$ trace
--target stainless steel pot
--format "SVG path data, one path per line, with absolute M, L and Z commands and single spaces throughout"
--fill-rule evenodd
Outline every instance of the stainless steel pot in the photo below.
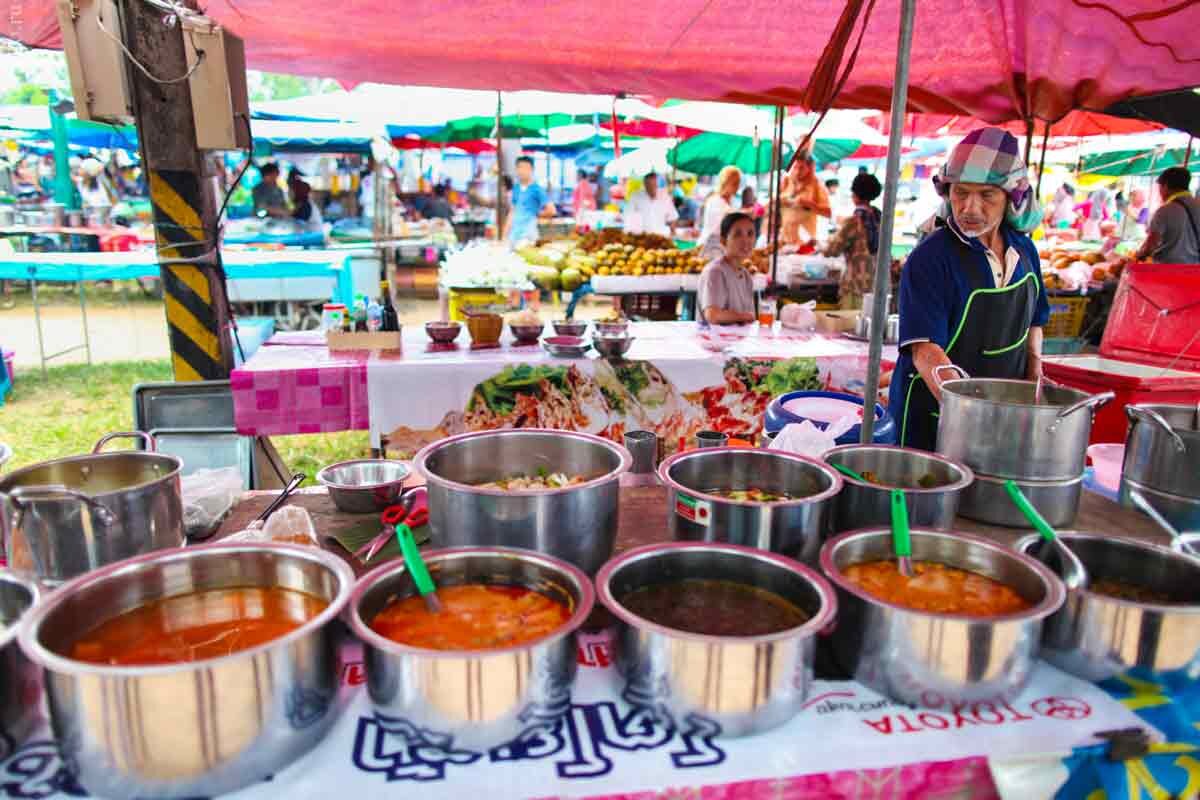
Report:
M 65 585 L 32 610 L 19 636 L 26 655 L 44 668 L 52 728 L 67 766 L 90 794 L 100 797 L 184 798 L 228 793 L 274 774 L 321 742 L 338 715 L 339 647 L 344 629 L 338 619 L 353 589 L 353 572 L 343 560 L 314 548 L 279 544 L 216 544 L 148 554 L 99 569 Z M 163 597 L 233 587 L 284 587 L 327 599 L 328 608 L 298 629 L 273 641 L 220 658 L 177 664 L 138 667 L 98 665 L 76 661 L 63 655 L 78 637 L 108 619 Z
M 978 474 L 1022 480 L 1046 481 L 1075 479 L 1083 475 L 1094 409 L 1115 397 L 1112 392 L 1092 395 L 1054 384 L 1044 384 L 1042 403 L 1034 405 L 1035 383 L 1031 381 L 978 378 L 957 378 L 941 383 L 942 396 L 937 439 L 937 452 L 965 464 Z M 952 367 L 937 370 L 939 376 L 949 371 Z
M 0 761 L 11 754 L 11 747 L 21 744 L 36 728 L 42 716 L 42 686 L 41 669 L 32 663 L 21 650 L 17 641 L 18 626 L 23 616 L 38 600 L 40 594 L 36 584 L 0 568 Z
M 31 575 L 48 584 L 59 583 L 101 566 L 142 553 L 184 545 L 180 475 L 183 463 L 178 457 L 154 452 L 154 439 L 145 433 L 113 433 L 99 439 L 91 455 L 70 457 L 37 464 L 15 471 L 0 479 L 0 539 L 12 570 Z M 109 441 L 122 437 L 140 438 L 149 451 L 100 452 Z
M 864 309 L 855 320 L 855 333 L 858 338 L 869 339 L 872 318 L 870 310 Z M 889 314 L 886 321 L 884 343 L 897 343 L 899 338 L 899 314 Z
M 1044 620 L 1062 606 L 1066 592 L 1061 581 L 1042 563 L 982 538 L 960 533 L 917 529 L 910 531 L 914 561 L 933 561 L 983 574 L 1010 586 L 1034 606 L 1023 613 L 984 619 L 911 610 L 877 599 L 848 582 L 842 571 L 853 564 L 893 558 L 890 527 L 848 532 L 828 541 L 821 550 L 820 569 L 837 589 L 839 616 L 831 639 L 836 661 L 859 681 L 903 703 L 937 708 L 964 703 L 1011 700 L 1025 686 L 1037 658 Z
M 623 699 L 669 717 L 675 729 L 682 730 L 700 716 L 715 724 L 724 736 L 750 735 L 785 723 L 800 711 L 812 684 L 816 636 L 834 620 L 837 606 L 832 588 L 816 572 L 792 560 L 760 550 L 724 544 L 674 542 L 640 547 L 625 553 L 606 564 L 596 578 L 598 597 L 617 619 L 615 662 L 624 685 Z M 811 617 L 803 626 L 773 634 L 753 637 L 718 637 L 692 634 L 658 625 L 629 612 L 620 602 L 630 592 L 649 585 L 685 578 L 727 580 L 767 589 L 805 610 Z
M 1153 589 L 1190 602 L 1183 604 L 1159 605 L 1122 600 L 1083 589 L 1070 589 L 1063 607 L 1046 621 L 1042 639 L 1044 658 L 1063 669 L 1095 683 L 1131 671 L 1140 681 L 1193 682 L 1200 677 L 1200 560 L 1150 543 L 1093 533 L 1063 532 L 1058 534 L 1084 564 L 1092 583 L 1098 580 L 1113 580 Z M 1019 552 L 1029 553 L 1040 537 L 1032 535 L 1021 538 L 1015 545 Z
M 1121 500 L 1127 506 L 1133 505 L 1129 495 L 1132 490 L 1138 490 L 1179 530 L 1200 530 L 1200 411 L 1196 405 L 1127 405 L 1126 410 L 1130 423 L 1126 444 L 1121 486 Z
M 1006 480 L 983 475 L 976 473 L 974 482 L 963 491 L 958 511 L 962 516 L 981 522 L 1015 528 L 1028 528 L 1033 527 L 1008 496 L 1004 485 Z M 1074 523 L 1082 495 L 1082 476 L 1072 480 L 1054 481 L 1035 481 L 1019 480 L 1015 482 L 1029 501 L 1042 515 L 1053 528 L 1068 527 Z
M 414 459 L 415 468 L 427 479 L 431 537 L 434 547 L 475 546 L 519 547 L 561 558 L 592 575 L 612 554 L 618 526 L 619 477 L 631 467 L 632 457 L 620 444 L 584 433 L 520 428 L 464 434 L 441 440 L 422 449 Z M 516 492 L 478 487 L 482 484 L 515 475 L 534 475 L 540 470 L 588 477 L 584 484 L 549 490 Z
M 841 475 L 826 464 L 786 452 L 749 447 L 716 447 L 677 453 L 660 464 L 659 477 L 667 488 L 669 529 L 674 539 L 718 542 L 754 547 L 808 561 L 815 560 L 822 541 L 831 524 L 836 495 L 843 489 Z M 771 503 L 733 500 L 712 492 L 753 488 L 800 498 Z
M 974 479 L 972 471 L 964 465 L 924 451 L 891 446 L 858 444 L 835 447 L 823 454 L 823 460 L 832 465 L 840 464 L 861 474 L 865 471 L 874 472 L 882 484 L 859 481 L 843 473 L 844 487 L 837 498 L 833 529 L 838 532 L 891 524 L 890 501 L 892 482 L 906 486 L 916 486 L 922 477 L 930 475 L 939 483 L 934 489 L 904 488 L 910 525 L 946 530 L 951 527 L 958 512 L 960 497 Z
M 472 583 L 517 585 L 535 589 L 568 605 L 572 612 L 569 623 L 546 637 L 526 645 L 490 651 L 436 651 L 404 645 L 381 636 L 369 627 L 371 619 L 394 598 L 403 598 L 417 592 L 411 575 L 400 561 L 378 567 L 360 580 L 350 602 L 349 625 L 363 643 L 368 692 L 378 711 L 444 737 L 456 747 L 487 750 L 518 738 L 525 731 L 550 727 L 569 709 L 576 668 L 575 632 L 586 620 L 594 606 L 594 590 L 585 573 L 565 562 L 529 551 L 504 548 L 460 548 L 429 552 L 423 557 L 438 587 Z

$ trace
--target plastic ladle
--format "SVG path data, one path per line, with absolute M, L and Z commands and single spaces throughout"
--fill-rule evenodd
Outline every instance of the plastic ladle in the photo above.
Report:
M 840 472 L 856 480 L 866 483 L 870 483 L 864 476 L 852 469 L 843 465 L 835 463 L 831 465 Z
M 442 607 L 436 592 L 437 588 L 423 560 L 409 524 L 405 521 L 407 516 L 415 524 L 420 524 L 415 518 L 417 514 L 410 515 L 408 509 L 400 505 L 393 505 L 385 511 L 382 518 L 384 523 L 395 527 L 396 536 L 407 568 L 412 576 L 417 589 L 424 601 L 427 610 L 433 614 L 441 614 Z
M 1009 480 L 1004 483 L 1007 493 L 1012 501 L 1041 536 L 1044 543 L 1035 551 L 1035 557 L 1049 566 L 1055 566 L 1052 554 L 1056 553 L 1062 569 L 1064 582 L 1070 588 L 1086 588 L 1088 581 L 1087 571 L 1076 555 L 1058 536 L 1056 532 L 1028 500 L 1014 481 Z
M 901 575 L 910 578 L 916 574 L 912 564 L 912 555 L 910 530 L 905 493 L 900 489 L 892 489 L 890 493 L 893 547 L 897 560 L 898 569 Z

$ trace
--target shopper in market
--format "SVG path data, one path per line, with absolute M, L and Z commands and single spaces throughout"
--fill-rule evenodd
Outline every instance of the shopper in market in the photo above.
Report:
M 799 245 L 816 238 L 818 227 L 818 217 L 831 218 L 830 196 L 827 189 L 817 176 L 814 159 L 809 148 L 797 152 L 787 173 L 782 179 L 779 198 L 781 209 L 780 241 L 786 245 Z
M 1173 167 L 1163 172 L 1156 180 L 1156 185 L 1163 203 L 1150 219 L 1146 238 L 1136 256 L 1137 260 L 1144 261 L 1151 259 L 1156 263 L 1167 264 L 1200 264 L 1200 201 L 1191 195 L 1189 188 L 1191 176 L 1187 168 Z
M 882 192 L 881 184 L 874 176 L 867 173 L 858 173 L 851 185 L 851 194 L 855 210 L 841 225 L 824 250 L 825 255 L 831 257 L 843 256 L 847 264 L 839 283 L 839 299 L 842 309 L 861 309 L 864 295 L 872 289 L 876 256 L 878 250 L 879 228 L 882 217 L 881 211 L 872 205 Z
M 572 206 L 573 216 L 578 219 L 583 212 L 596 210 L 596 190 L 588 179 L 588 173 L 583 169 L 577 171 L 577 182 L 572 195 Z
M 670 236 L 674 225 L 679 216 L 672 199 L 668 193 L 660 189 L 657 172 L 651 171 L 643 177 L 643 189 L 634 193 L 626 202 L 624 214 L 624 229 L 630 233 L 649 233 Z
M 702 210 L 702 225 L 698 240 L 702 255 L 708 260 L 719 258 L 722 254 L 722 226 L 724 218 L 734 210 L 733 202 L 741 183 L 742 177 L 741 169 L 731 165 L 722 168 L 717 177 L 715 190 L 706 198 Z
M 286 197 L 278 182 L 280 171 L 279 165 L 274 162 L 269 162 L 262 165 L 259 170 L 261 178 L 260 182 L 252 188 L 252 196 L 255 213 L 277 218 L 285 218 L 289 216 Z
M 311 198 L 311 187 L 298 170 L 293 170 L 289 175 L 289 182 L 292 198 L 292 204 L 291 217 L 308 230 L 320 230 L 323 224 L 321 212 L 317 204 Z
M 506 216 L 505 231 L 504 238 L 514 243 L 526 241 L 533 242 L 538 239 L 538 218 L 543 217 L 553 217 L 556 212 L 547 195 L 545 189 L 534 181 L 534 162 L 529 156 L 519 156 L 516 162 L 517 180 L 511 192 L 511 205 L 512 213 Z
M 720 224 L 720 238 L 723 254 L 707 265 L 701 274 L 698 289 L 697 304 L 703 321 L 712 324 L 740 324 L 752 322 L 757 318 L 752 275 L 744 265 L 754 249 L 755 231 L 753 218 L 744 212 L 731 212 L 723 217 Z
M 952 151 L 934 182 L 944 201 L 939 227 L 911 253 L 903 270 L 899 291 L 900 355 L 890 386 L 890 409 L 900 428 L 901 445 L 928 450 L 935 449 L 942 376 L 935 374 L 936 368 L 953 363 L 973 377 L 1035 379 L 1041 372 L 1042 332 L 1050 314 L 1037 249 L 1028 234 L 1043 218 L 1014 135 L 998 128 L 982 128 L 967 135 Z

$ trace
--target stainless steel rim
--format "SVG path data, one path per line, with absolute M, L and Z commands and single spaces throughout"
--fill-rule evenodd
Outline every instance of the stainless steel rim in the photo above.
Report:
M 408 571 L 402 559 L 381 565 L 359 579 L 350 596 L 347 606 L 347 621 L 355 635 L 363 642 L 381 651 L 417 655 L 427 658 L 455 659 L 490 656 L 524 651 L 538 645 L 557 640 L 573 633 L 588 619 L 594 607 L 596 595 L 591 582 L 582 571 L 570 564 L 557 558 L 521 548 L 466 546 L 429 551 L 422 556 L 426 564 L 473 555 L 497 555 L 513 557 L 553 569 L 569 577 L 579 590 L 580 600 L 572 615 L 561 628 L 533 641 L 506 648 L 479 650 L 432 650 L 399 643 L 375 632 L 359 614 L 359 607 L 364 595 L 382 579 Z
M 455 490 L 484 495 L 510 497 L 531 497 L 559 494 L 598 486 L 617 479 L 632 467 L 632 457 L 625 448 L 601 437 L 579 432 L 540 428 L 514 428 L 504 430 L 471 432 L 446 438 L 425 446 L 418 452 L 413 461 L 416 470 L 429 483 Z M 601 476 L 581 484 L 558 488 L 523 491 L 518 494 L 498 489 L 483 488 L 450 480 L 437 475 L 427 467 L 427 461 L 436 450 L 476 438 L 508 436 L 520 436 L 528 434 L 542 434 L 569 437 L 604 447 L 617 456 L 620 462 L 617 467 Z
M 109 678 L 127 678 L 134 675 L 163 675 L 219 666 L 224 663 L 260 653 L 306 637 L 341 614 L 354 588 L 354 575 L 349 565 L 340 558 L 312 547 L 281 543 L 218 543 L 167 551 L 155 551 L 108 565 L 87 573 L 61 586 L 29 612 L 19 634 L 21 648 L 31 660 L 50 671 Z M 58 654 L 43 646 L 39 640 L 40 629 L 45 619 L 64 599 L 77 590 L 138 569 L 148 563 L 184 560 L 196 553 L 226 553 L 233 558 L 242 553 L 263 551 L 284 553 L 318 563 L 333 573 L 338 579 L 337 593 L 322 612 L 290 633 L 257 646 L 212 659 L 204 659 L 175 664 L 140 666 L 107 666 L 77 661 Z
M 836 446 L 825 452 L 821 458 L 832 466 L 831 456 L 849 452 L 894 451 L 908 453 L 941 463 L 951 467 L 958 471 L 961 477 L 957 481 L 929 489 L 919 488 L 903 488 L 904 493 L 921 495 L 946 493 L 966 488 L 976 479 L 975 473 L 963 463 L 945 457 L 935 453 L 890 445 L 858 444 Z M 890 492 L 891 487 L 857 480 L 839 471 L 844 483 L 860 487 Z
M 10 473 L 0 478 L 0 483 L 11 484 L 32 471 L 53 465 L 74 463 L 84 461 L 95 462 L 102 459 L 112 459 L 140 455 L 167 460 L 173 464 L 171 471 L 147 481 L 106 492 L 88 495 L 97 500 L 113 497 L 148 487 L 179 476 L 183 467 L 182 459 L 162 452 L 130 451 L 108 451 L 68 457 L 35 463 Z
M 820 596 L 821 604 L 816 614 L 801 626 L 776 633 L 750 637 L 735 637 L 738 643 L 757 644 L 813 635 L 825 629 L 834 618 L 837 611 L 836 595 L 828 581 L 814 570 L 790 558 L 763 550 L 739 545 L 719 543 L 677 541 L 645 545 L 628 551 L 608 561 L 596 575 L 595 584 L 599 600 L 610 612 L 627 624 L 676 638 L 709 643 L 726 643 L 735 638 L 696 634 L 663 626 L 633 614 L 616 600 L 610 586 L 612 576 L 625 565 L 671 551 L 700 551 L 728 553 L 769 563 L 804 577 Z
M 911 614 L 934 618 L 986 623 L 1001 621 L 1035 620 L 1048 617 L 1060 608 L 1066 597 L 1066 590 L 1061 580 L 1050 569 L 1033 558 L 974 535 L 951 531 L 942 531 L 926 528 L 913 528 L 911 533 L 971 542 L 983 548 L 1009 556 L 1014 556 L 1039 575 L 1047 589 L 1046 597 L 1031 609 L 1013 614 L 984 617 L 976 617 L 968 615 L 921 611 L 882 600 L 861 590 L 844 577 L 833 561 L 833 554 L 841 544 L 850 540 L 868 535 L 875 536 L 884 533 L 890 536 L 890 531 L 882 528 L 870 528 L 846 532 L 829 539 L 820 550 L 819 563 L 823 574 L 839 588 L 868 603 Z
M 701 449 L 674 454 L 661 463 L 658 470 L 659 479 L 672 490 L 724 504 L 760 508 L 771 508 L 797 506 L 818 502 L 832 497 L 840 493 L 844 486 L 840 473 L 824 462 L 806 457 L 784 452 L 749 446 L 726 446 Z M 807 464 L 815 467 L 832 480 L 830 488 L 815 494 L 792 500 L 765 502 L 735 500 L 717 495 L 708 494 L 681 484 L 669 475 L 670 469 L 674 464 L 693 458 L 712 457 L 714 453 L 722 453 L 730 451 L 751 453 L 764 458 L 780 458 Z
M 1083 479 L 1082 474 L 1079 478 L 1045 481 L 1021 479 L 1011 479 L 1020 487 L 1034 489 L 1047 489 L 1064 488 L 1080 484 Z M 975 473 L 975 482 L 997 485 L 1002 488 L 1009 479 L 989 476 Z
M 1068 408 L 1073 404 L 1055 405 L 1024 403 L 1000 400 L 973 396 L 965 393 L 954 392 L 955 384 L 973 383 L 1020 384 L 1031 384 L 1031 381 L 1011 379 L 971 377 L 947 380 L 941 384 L 942 390 L 950 390 L 955 396 L 964 400 L 973 400 L 1008 407 L 1016 407 L 1036 409 L 1057 416 L 1061 410 Z M 1069 387 L 1059 387 L 1074 391 L 1080 394 L 1082 399 L 1088 397 L 1088 393 Z
M 332 488 L 350 490 L 365 490 L 390 486 L 407 480 L 412 474 L 411 468 L 405 463 L 390 459 L 353 459 L 326 466 L 317 473 L 316 478 L 319 483 Z M 370 484 L 343 484 L 335 482 L 327 477 L 328 473 L 337 469 L 362 463 L 379 464 L 390 464 L 399 466 L 404 472 L 400 477 L 385 482 Z
M 30 602 L 29 607 L 0 633 L 0 650 L 18 638 L 19 631 L 32 610 L 38 605 L 42 595 L 40 588 L 35 582 L 24 579 L 14 573 L 0 569 L 0 583 L 11 583 L 21 587 L 30 593 Z

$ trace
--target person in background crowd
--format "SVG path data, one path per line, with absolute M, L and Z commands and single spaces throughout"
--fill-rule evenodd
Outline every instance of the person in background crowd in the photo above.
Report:
M 741 196 L 741 211 L 750 216 L 754 220 L 756 237 L 760 236 L 762 224 L 766 211 L 764 206 L 757 202 L 756 192 L 753 187 L 748 185 L 743 190 Z
M 651 233 L 666 236 L 671 235 L 673 225 L 678 219 L 678 213 L 670 196 L 664 191 L 660 191 L 657 173 L 651 171 L 643 177 L 643 190 L 634 193 L 626 202 L 624 217 L 625 222 L 624 229 L 631 233 Z
M 1168 264 L 1200 264 L 1200 203 L 1189 191 L 1191 176 L 1187 168 L 1173 167 L 1163 172 L 1155 181 L 1163 203 L 1150 220 L 1146 238 L 1135 257 L 1141 262 L 1152 258 L 1155 263 Z
M 291 218 L 310 230 L 317 230 L 321 228 L 323 221 L 320 210 L 315 202 L 311 198 L 311 186 L 303 178 L 303 174 L 294 168 L 289 174 L 289 185 L 292 197 L 292 205 Z
M 596 208 L 602 210 L 610 203 L 610 184 L 603 174 L 602 170 L 598 169 L 594 174 Z
M 725 166 L 718 174 L 714 191 L 706 198 L 702 210 L 702 225 L 698 240 L 703 256 L 710 260 L 720 257 L 722 253 L 722 220 L 733 211 L 732 202 L 741 184 L 742 176 L 740 169 L 735 166 Z
M 572 198 L 572 207 L 573 215 L 578 219 L 583 212 L 596 210 L 597 205 L 596 190 L 588 179 L 588 173 L 584 170 L 577 170 L 577 181 Z
M 831 257 L 844 256 L 847 266 L 842 274 L 839 286 L 839 297 L 842 309 L 862 309 L 864 293 L 872 291 L 876 256 L 879 244 L 879 227 L 883 213 L 872 204 L 882 192 L 881 184 L 874 176 L 866 173 L 858 173 L 851 184 L 851 193 L 855 207 L 852 215 L 845 220 L 826 246 L 824 254 Z
M 687 194 L 681 184 L 676 181 L 671 183 L 671 195 L 677 211 L 678 217 L 677 224 L 687 227 L 693 226 L 697 220 L 699 209 L 699 204 L 694 198 Z
M 1110 220 L 1108 205 L 1110 197 L 1108 187 L 1099 187 L 1090 194 L 1086 202 L 1075 208 L 1081 215 L 1081 239 L 1095 241 L 1102 239 L 1101 223 Z
M 1064 182 L 1055 193 L 1048 219 L 1050 227 L 1061 229 L 1070 228 L 1076 219 L 1075 204 L 1075 188 L 1069 183 Z
M 780 240 L 783 244 L 800 244 L 816 237 L 818 216 L 831 217 L 831 211 L 829 193 L 816 175 L 815 163 L 808 149 L 796 153 L 787 174 L 783 178 L 780 188 L 780 201 L 782 208 Z
M 94 158 L 88 158 L 83 160 L 80 166 L 77 188 L 79 192 L 83 210 L 103 208 L 111 208 L 116 200 L 116 195 L 109 182 L 102 163 Z
M 1135 240 L 1142 239 L 1145 234 L 1145 227 L 1149 221 L 1149 212 L 1146 193 L 1143 189 L 1131 189 L 1129 197 L 1129 202 L 1121 219 L 1116 235 L 1123 240 Z
M 285 218 L 289 216 L 286 197 L 278 182 L 280 171 L 278 164 L 274 162 L 269 162 L 260 167 L 261 181 L 252 189 L 252 196 L 255 214 L 279 218 Z
M 753 251 L 756 239 L 752 217 L 742 212 L 730 212 L 721 219 L 719 230 L 722 254 L 707 265 L 700 276 L 697 304 L 703 320 L 711 324 L 739 324 L 752 322 L 756 320 L 753 277 L 744 264 Z
M 890 385 L 890 409 L 900 428 L 900 446 L 934 450 L 942 385 L 934 369 L 953 363 L 974 377 L 1036 380 L 1041 374 L 1042 334 L 1050 312 L 1036 246 L 1027 234 L 1041 223 L 1043 217 L 1015 136 L 1003 129 L 989 127 L 970 132 L 953 150 L 934 182 L 944 201 L 941 226 L 918 245 L 905 262 L 899 289 L 900 355 Z
M 554 207 L 549 201 L 545 190 L 538 184 L 534 182 L 534 166 L 532 158 L 528 156 L 521 156 L 516 160 L 517 181 L 511 192 L 512 213 L 507 215 L 504 238 L 512 242 L 538 241 L 538 217 L 552 217 L 556 213 Z
M 440 183 L 434 186 L 432 199 L 427 202 L 424 211 L 424 216 L 429 219 L 444 219 L 448 221 L 453 219 L 453 210 L 447 198 L 447 188 L 444 183 Z

